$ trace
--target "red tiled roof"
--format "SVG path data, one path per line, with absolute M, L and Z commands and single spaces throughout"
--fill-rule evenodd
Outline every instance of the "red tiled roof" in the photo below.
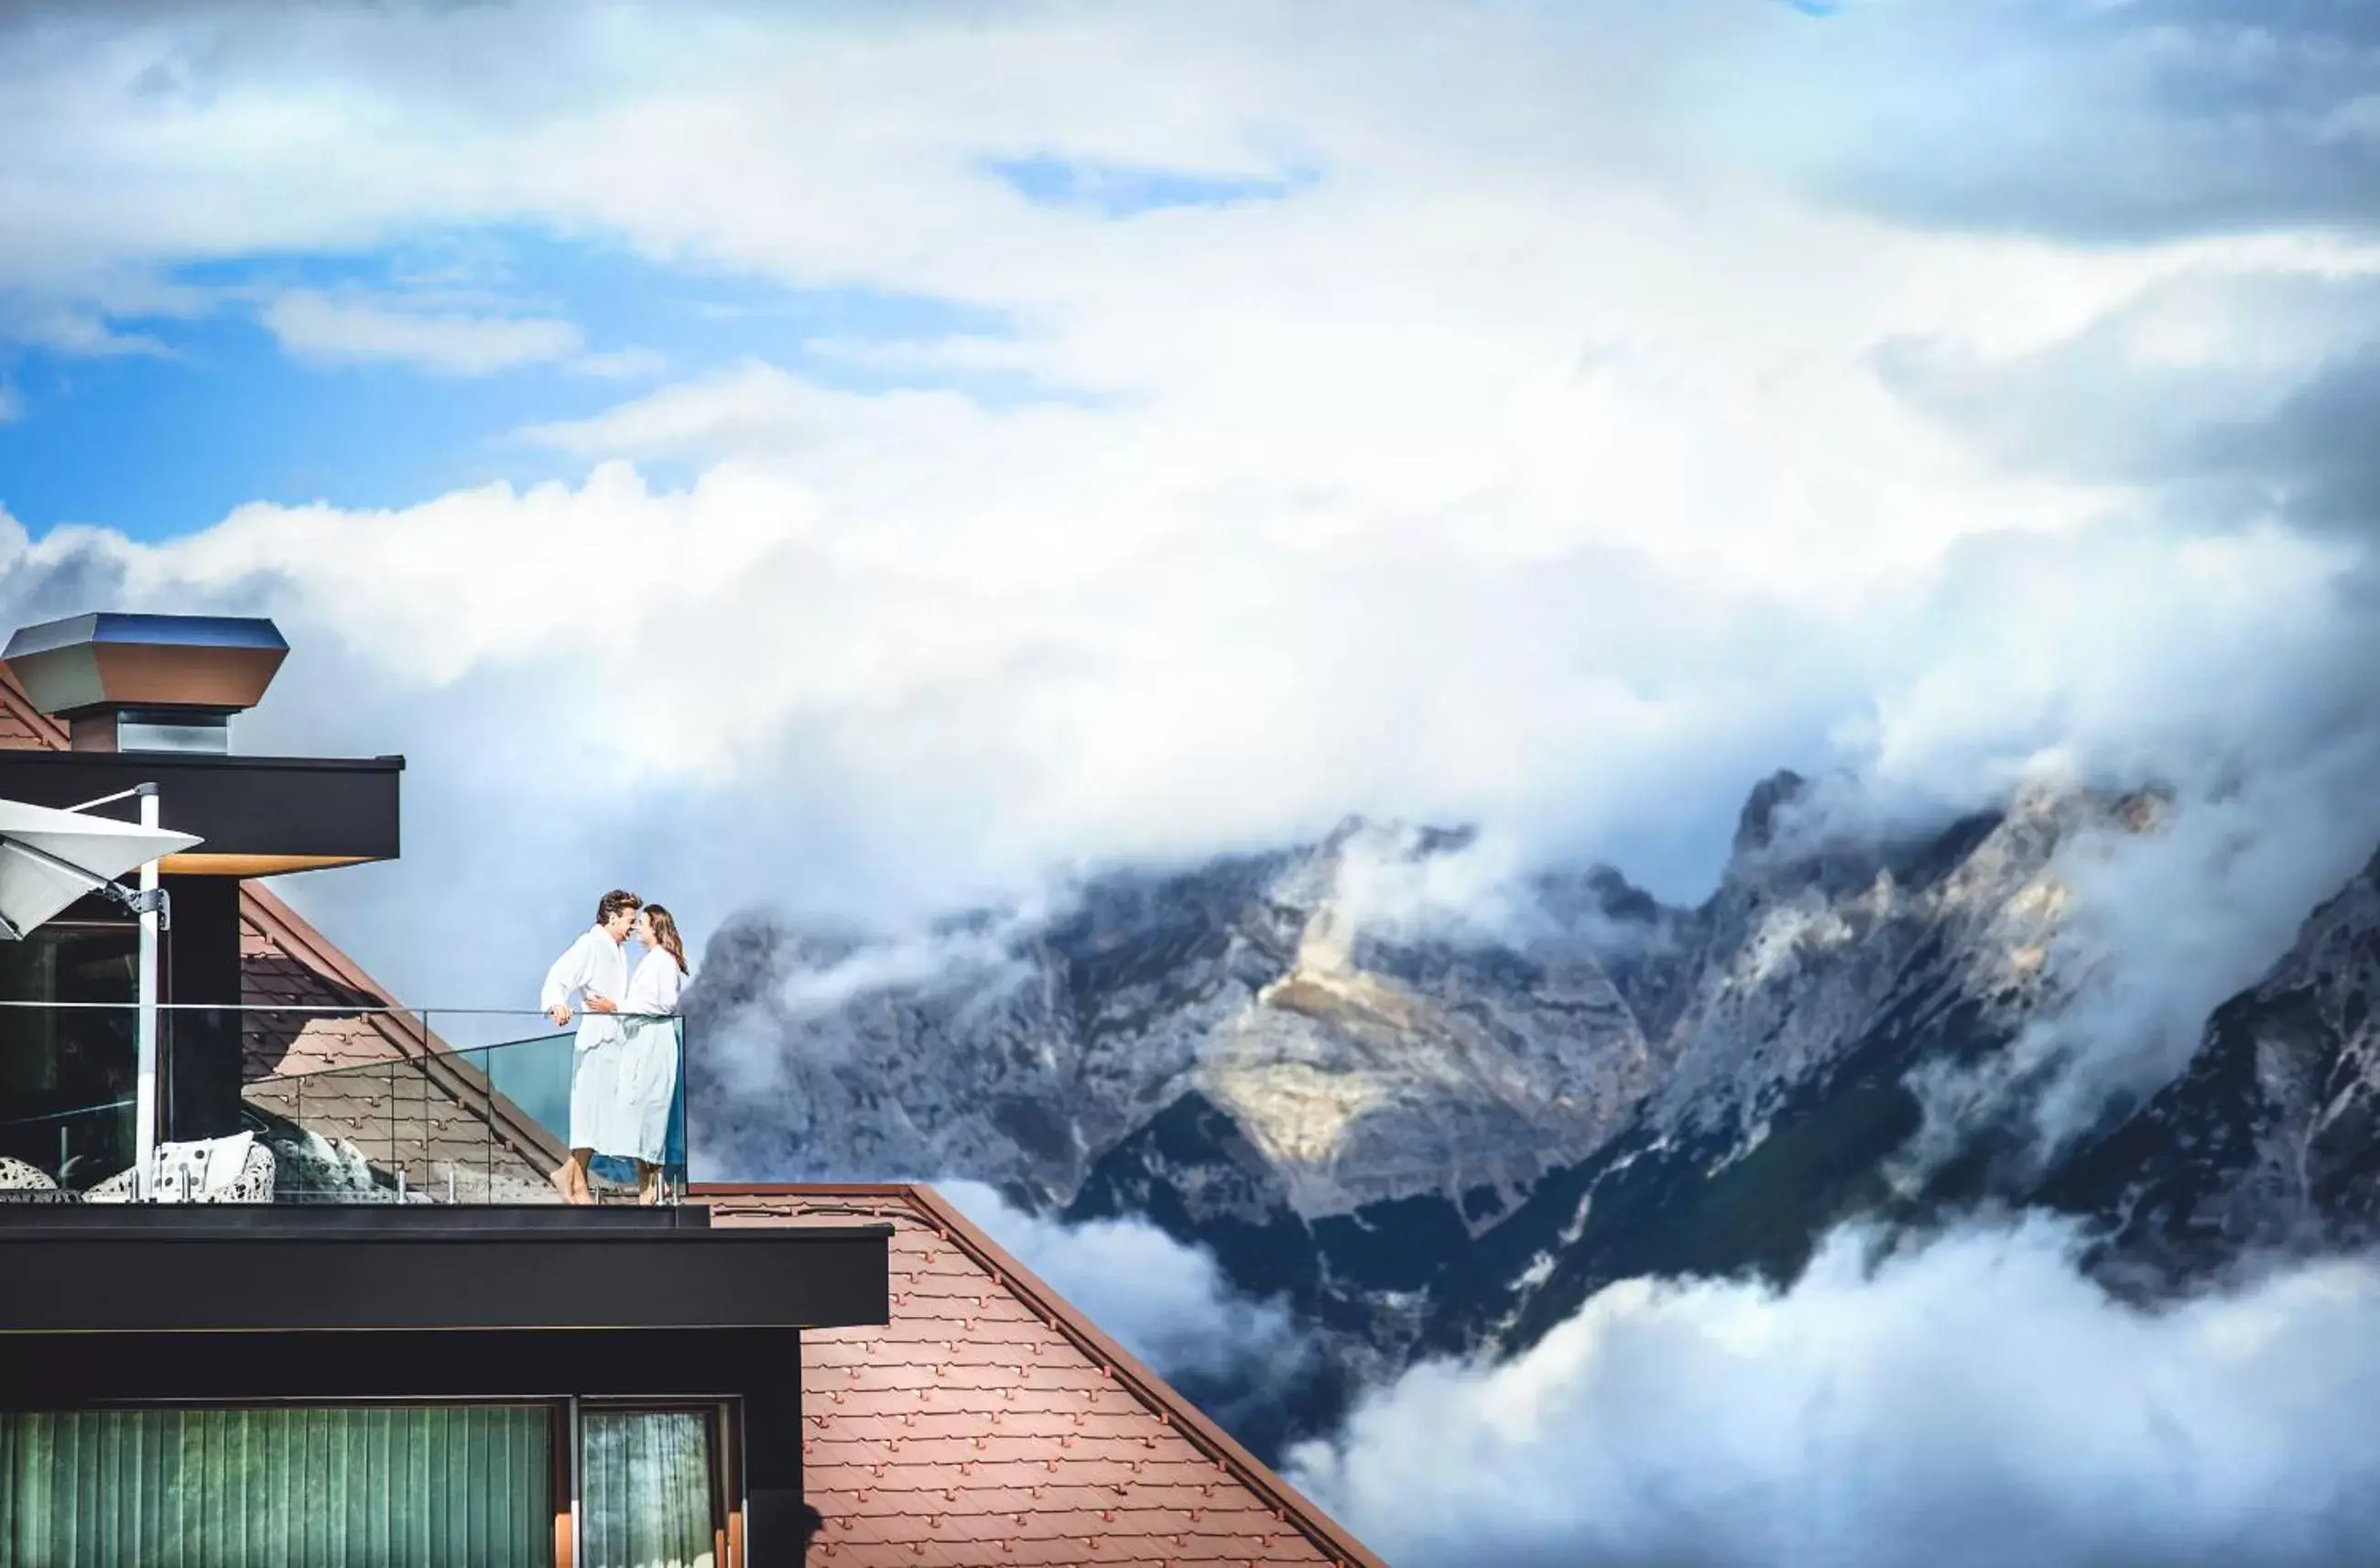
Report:
M 387 1005 L 386 994 L 365 976 L 360 985 L 324 961 L 325 942 L 305 943 L 297 933 L 315 933 L 274 896 L 250 885 L 243 887 L 240 915 L 242 1005 L 251 1010 L 243 1027 L 243 1079 L 311 1073 L 410 1055 L 389 1019 L 370 1012 L 322 1013 L 322 1008 L 374 1008 Z
M 0 749 L 66 749 L 68 740 L 66 726 L 38 711 L 6 665 L 0 665 Z
M 487 1196 L 542 1195 L 546 1173 L 562 1161 L 561 1141 L 490 1085 L 485 1076 L 410 1013 L 270 1013 L 250 1014 L 243 1030 L 245 1097 L 251 1104 L 357 1145 L 372 1164 L 433 1188 L 452 1170 L 475 1190 L 484 1184 Z M 241 883 L 243 1003 L 252 1007 L 372 1008 L 395 1005 L 389 992 L 275 895 L 250 881 Z M 420 1077 L 408 1069 L 383 1082 L 370 1063 L 419 1060 Z M 333 1068 L 366 1068 L 365 1072 L 323 1073 Z
M 869 1217 L 892 1222 L 891 1323 L 804 1332 L 805 1496 L 824 1519 L 808 1561 L 845 1568 L 926 1564 L 1304 1565 L 1384 1568 L 1364 1548 L 929 1188 L 907 1185 L 695 1185 L 718 1225 L 800 1225 Z

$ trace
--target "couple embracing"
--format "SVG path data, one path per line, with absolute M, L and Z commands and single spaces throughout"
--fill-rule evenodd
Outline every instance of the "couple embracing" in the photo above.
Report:
M 681 938 L 669 910 L 616 889 L 600 899 L 596 922 L 549 968 L 539 1004 L 558 1027 L 571 1024 L 574 998 L 580 1012 L 573 1059 L 568 1158 L 551 1178 L 569 1203 L 592 1204 L 588 1167 L 596 1154 L 634 1161 L 641 1203 L 660 1202 L 671 1111 L 680 1074 L 676 1013 L 688 971 Z M 625 946 L 633 938 L 645 951 L 631 973 Z

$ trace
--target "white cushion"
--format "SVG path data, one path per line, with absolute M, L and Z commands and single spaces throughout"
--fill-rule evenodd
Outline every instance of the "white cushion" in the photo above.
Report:
M 154 1196 L 170 1202 L 183 1195 L 184 1172 L 188 1171 L 190 1197 L 216 1196 L 235 1185 L 240 1179 L 255 1137 L 251 1131 L 244 1131 L 223 1138 L 179 1143 L 161 1143 L 157 1148 L 153 1168 Z

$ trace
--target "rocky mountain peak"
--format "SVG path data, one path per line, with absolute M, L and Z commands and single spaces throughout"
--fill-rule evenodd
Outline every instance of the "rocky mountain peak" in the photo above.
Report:
M 2113 1218 L 2098 1263 L 2118 1282 L 2154 1292 L 2272 1252 L 2380 1243 L 2380 855 L 2375 855 L 2340 892 L 2312 913 L 2289 950 L 2255 986 L 2218 1007 L 2188 1069 L 2095 1142 L 2076 1152 L 2044 1183 L 2038 1197 L 2058 1207 Z
M 1782 772 L 1752 791 L 1720 885 L 1694 908 L 1663 905 L 1608 865 L 1547 869 L 1489 888 L 1502 924 L 1466 914 L 1486 861 L 1466 832 L 1350 819 L 1317 844 L 1091 881 L 1066 912 L 1040 922 L 989 921 L 884 961 L 874 951 L 739 922 L 718 937 L 699 997 L 707 1030 L 762 1053 L 772 1077 L 690 1084 L 709 1147 L 730 1150 L 722 1176 L 972 1176 L 1027 1206 L 1079 1217 L 1138 1214 L 1212 1250 L 1241 1289 L 1289 1297 L 1358 1362 L 1528 1343 L 1606 1282 L 1636 1274 L 1794 1269 L 1819 1234 L 1843 1216 L 1974 1198 L 1999 1178 L 1952 1144 L 1912 1187 L 1900 1161 L 1924 1122 L 1912 1080 L 1990 1061 L 2069 995 L 2055 957 L 2074 909 L 2062 857 L 2087 834 L 2158 832 L 2168 797 L 2045 784 L 1957 820 L 1867 831 L 1838 808 L 1820 834 L 1793 829 L 1815 786 Z M 2380 990 L 2380 867 L 2309 925 L 2301 963 L 2228 1013 L 2203 1085 L 2185 1080 L 2063 1178 L 2070 1201 L 2244 1235 L 2254 1227 L 2205 1216 L 2286 1188 L 2304 1215 L 2356 1205 L 2380 1180 L 2363 1129 L 2380 1124 L 2370 1002 Z M 768 967 L 832 960 L 836 985 Z
M 1787 768 L 1774 772 L 1755 785 L 1741 812 L 1732 843 L 1732 855 L 1741 858 L 1768 848 L 1777 835 L 1782 815 L 1805 797 L 1809 787 L 1807 779 Z

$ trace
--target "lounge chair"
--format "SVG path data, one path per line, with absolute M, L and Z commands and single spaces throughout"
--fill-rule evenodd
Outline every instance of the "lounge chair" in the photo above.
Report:
M 224 1138 L 188 1143 L 168 1143 L 158 1145 L 148 1196 L 154 1200 L 202 1203 L 271 1203 L 275 1192 L 275 1161 L 269 1148 L 249 1132 Z M 83 1196 L 87 1202 L 124 1202 L 131 1199 L 133 1171 L 129 1167 L 91 1186 Z
M 11 1157 L 0 1156 L 0 1193 L 55 1192 L 58 1190 L 58 1183 L 38 1167 Z

